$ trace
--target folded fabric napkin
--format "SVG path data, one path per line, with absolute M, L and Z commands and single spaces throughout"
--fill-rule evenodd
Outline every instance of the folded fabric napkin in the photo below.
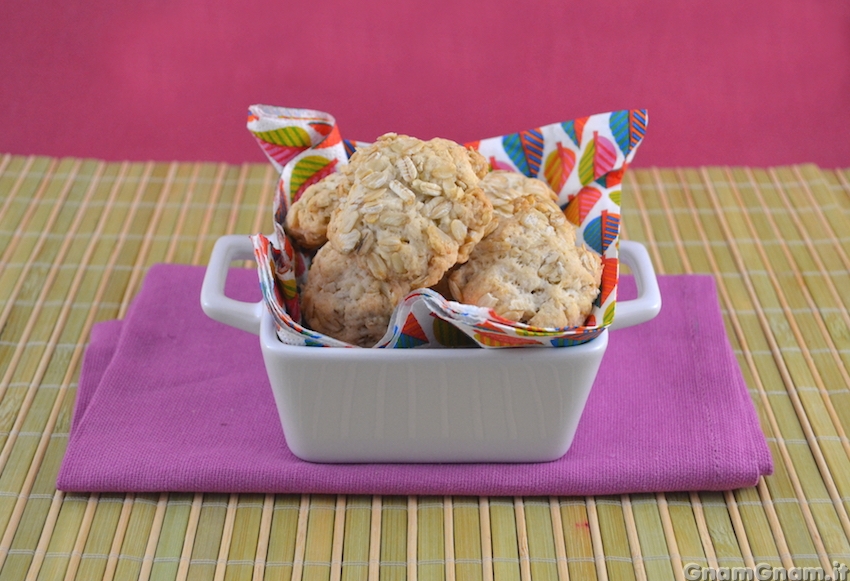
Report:
M 168 491 L 452 495 L 587 495 L 686 490 L 722 490 L 755 485 L 760 476 L 772 473 L 771 457 L 723 325 L 711 276 L 659 276 L 664 305 L 660 315 L 646 324 L 611 332 L 608 348 L 573 443 L 566 455 L 554 462 L 534 464 L 316 464 L 300 460 L 288 450 L 262 360 L 258 337 L 209 320 L 198 305 L 204 268 L 180 265 L 157 265 L 151 268 L 124 321 L 107 321 L 94 327 L 82 370 L 68 446 L 58 478 L 57 488 L 68 491 L 113 492 Z M 225 293 L 239 300 L 260 300 L 256 271 L 232 270 Z M 621 277 L 621 299 L 635 294 L 633 279 Z

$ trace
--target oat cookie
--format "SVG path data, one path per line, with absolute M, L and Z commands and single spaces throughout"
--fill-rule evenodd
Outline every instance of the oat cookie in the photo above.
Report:
M 349 256 L 379 280 L 396 282 L 416 288 L 434 285 L 453 264 L 466 261 L 472 249 L 482 237 L 492 217 L 492 204 L 479 186 L 480 176 L 486 172 L 487 162 L 480 154 L 446 139 L 423 140 L 391 133 L 380 137 L 374 144 L 359 149 L 350 159 L 351 187 L 330 218 L 327 235 L 330 244 L 340 253 Z
M 472 165 L 474 173 L 481 179 L 490 173 L 491 169 L 489 161 L 474 149 L 470 147 L 466 147 L 469 156 L 470 162 Z
M 377 343 L 386 332 L 393 310 L 410 289 L 400 285 L 376 279 L 368 270 L 357 268 L 348 257 L 339 253 L 330 245 L 325 244 L 318 252 L 312 262 L 307 281 L 301 293 L 301 305 L 308 327 L 321 333 L 355 345 L 370 347 Z
M 492 203 L 494 210 L 494 218 L 513 216 L 514 209 L 513 200 L 526 195 L 534 195 L 557 202 L 557 194 L 542 180 L 528 177 L 518 172 L 503 170 L 494 170 L 482 178 L 480 185 Z M 496 227 L 495 219 L 491 224 L 492 229 Z
M 329 175 L 306 189 L 298 200 L 291 205 L 285 219 L 285 232 L 303 248 L 308 249 L 317 249 L 327 241 L 327 228 L 332 213 L 338 205 L 341 198 L 347 195 L 350 184 L 348 166 L 344 166 L 341 170 Z
M 582 325 L 592 309 L 592 304 L 598 294 L 602 270 L 600 257 L 588 249 L 576 246 L 575 228 L 569 223 L 556 203 L 544 196 L 528 194 L 512 200 L 510 216 L 500 216 L 496 227 L 476 246 L 467 262 L 450 275 L 449 284 L 453 297 L 460 302 L 487 307 L 506 319 L 541 327 L 562 327 Z

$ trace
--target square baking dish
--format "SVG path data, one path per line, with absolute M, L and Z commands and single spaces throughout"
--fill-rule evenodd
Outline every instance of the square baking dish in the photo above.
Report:
M 618 303 L 614 322 L 592 341 L 568 347 L 490 349 L 486 348 L 398 349 L 331 348 L 286 345 L 278 339 L 274 322 L 264 303 L 244 303 L 224 296 L 224 284 L 231 261 L 254 257 L 248 236 L 226 236 L 217 241 L 206 273 L 201 295 L 202 308 L 211 318 L 258 335 L 266 369 L 289 449 L 298 457 L 312 462 L 357 463 L 541 462 L 555 460 L 567 453 L 606 350 L 609 331 L 645 322 L 660 312 L 661 300 L 653 267 L 644 246 L 634 242 L 620 241 L 620 257 L 636 277 L 638 298 Z

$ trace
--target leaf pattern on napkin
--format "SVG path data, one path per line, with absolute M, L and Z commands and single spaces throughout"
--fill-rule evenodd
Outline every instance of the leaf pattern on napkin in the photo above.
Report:
M 487 309 L 448 301 L 433 291 L 423 288 L 409 294 L 398 307 L 386 335 L 376 347 L 404 347 L 457 344 L 457 337 L 466 337 L 484 347 L 508 347 L 529 342 L 541 346 L 567 346 L 592 339 L 613 321 L 618 285 L 618 247 L 623 176 L 644 136 L 648 119 L 646 109 L 632 109 L 588 116 L 465 144 L 479 151 L 494 169 L 508 169 L 546 180 L 557 193 L 559 204 L 568 219 L 578 227 L 577 241 L 600 253 L 604 264 L 600 296 L 584 327 L 556 329 L 538 328 L 502 320 Z M 281 338 L 286 343 L 329 346 L 349 346 L 300 326 L 297 295 L 292 297 L 294 281 L 301 279 L 309 259 L 294 251 L 281 226 L 288 207 L 308 187 L 339 168 L 363 142 L 341 139 L 335 119 L 329 114 L 316 111 L 255 105 L 250 108 L 248 126 L 273 164 L 281 170 L 274 210 L 276 242 L 262 243 L 262 236 L 254 236 L 258 251 L 260 274 L 266 299 L 277 321 Z M 408 315 L 413 316 L 420 331 L 408 333 Z

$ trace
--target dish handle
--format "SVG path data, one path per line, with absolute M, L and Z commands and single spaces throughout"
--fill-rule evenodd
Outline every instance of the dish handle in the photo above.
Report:
M 635 279 L 638 293 L 637 298 L 624 301 L 617 301 L 614 319 L 609 328 L 613 330 L 624 328 L 646 322 L 654 318 L 661 310 L 661 297 L 657 279 L 650 257 L 646 249 L 642 244 L 633 241 L 621 240 L 619 244 L 619 259 L 630 268 Z
M 205 313 L 212 319 L 245 331 L 259 335 L 261 317 L 265 309 L 264 302 L 250 303 L 231 299 L 223 293 L 230 262 L 254 258 L 253 246 L 249 238 L 243 235 L 228 235 L 218 239 L 213 249 L 201 288 L 201 305 Z M 635 278 L 638 291 L 638 298 L 617 302 L 615 317 L 609 329 L 615 330 L 639 324 L 651 320 L 661 311 L 661 297 L 655 272 L 646 248 L 638 242 L 622 240 L 619 247 L 619 259 L 629 266 Z
M 219 238 L 215 243 L 204 278 L 201 291 L 201 306 L 205 313 L 212 319 L 245 331 L 259 335 L 261 317 L 266 307 L 262 301 L 251 303 L 232 299 L 224 295 L 225 282 L 231 262 L 238 260 L 254 259 L 253 245 L 249 237 L 244 235 L 230 235 Z

